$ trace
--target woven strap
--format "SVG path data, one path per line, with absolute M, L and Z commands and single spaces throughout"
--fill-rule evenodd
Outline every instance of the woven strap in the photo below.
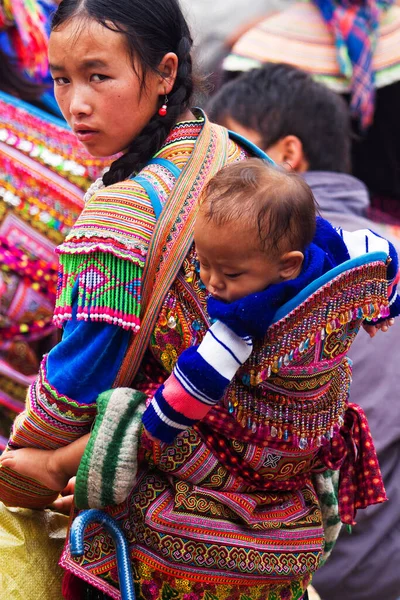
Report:
M 206 118 L 203 127 L 190 157 L 176 183 L 155 226 L 145 264 L 142 285 L 142 307 L 140 332 L 133 336 L 113 387 L 130 386 L 139 368 L 147 348 L 164 300 L 180 269 L 183 262 L 193 243 L 193 230 L 198 208 L 198 199 L 205 185 L 227 163 L 229 138 L 226 129 L 210 123 Z

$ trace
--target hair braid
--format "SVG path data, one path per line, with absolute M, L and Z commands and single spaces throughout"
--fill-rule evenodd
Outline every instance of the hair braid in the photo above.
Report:
M 168 113 L 163 117 L 156 113 L 131 145 L 125 154 L 112 163 L 110 170 L 103 177 L 103 181 L 106 186 L 128 178 L 131 174 L 139 172 L 160 148 L 181 114 L 188 108 L 193 91 L 192 62 L 191 53 L 192 41 L 190 37 L 185 36 L 180 41 L 177 48 L 178 64 L 177 74 L 173 89 L 168 97 Z

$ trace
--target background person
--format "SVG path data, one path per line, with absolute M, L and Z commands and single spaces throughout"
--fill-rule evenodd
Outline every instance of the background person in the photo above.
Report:
M 398 108 L 400 88 L 400 7 L 392 1 L 384 2 L 377 0 L 366 3 L 341 0 L 303 0 L 274 15 L 269 16 L 248 31 L 236 42 L 224 63 L 225 77 L 234 77 L 237 73 L 259 66 L 264 62 L 285 62 L 304 69 L 333 90 L 345 96 L 351 106 L 352 127 L 355 134 L 352 144 L 352 173 L 365 183 L 372 195 L 373 217 L 375 221 L 384 220 L 399 223 L 400 210 L 399 129 Z

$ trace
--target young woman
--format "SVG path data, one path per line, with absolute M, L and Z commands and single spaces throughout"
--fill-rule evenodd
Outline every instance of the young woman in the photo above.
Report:
M 36 376 L 43 354 L 53 346 L 58 336 L 52 321 L 57 281 L 57 261 L 54 253 L 56 246 L 62 242 L 82 210 L 84 191 L 108 163 L 101 159 L 94 159 L 87 153 L 63 120 L 53 117 L 36 106 L 42 104 L 44 86 L 30 81 L 24 73 L 35 67 L 40 80 L 47 68 L 47 38 L 44 29 L 45 15 L 40 5 L 35 1 L 15 3 L 0 1 L 0 258 L 0 451 L 5 448 L 13 417 L 23 409 L 27 388 Z M 29 12 L 29 27 L 24 17 Z M 36 49 L 34 59 L 31 52 L 34 44 Z M 8 53 L 16 55 L 14 60 Z
M 54 448 L 66 445 L 90 431 L 97 410 L 96 399 L 104 390 L 128 385 L 150 396 L 167 377 L 181 352 L 201 340 L 209 325 L 206 309 L 206 296 L 192 242 L 197 201 L 206 183 L 225 165 L 261 152 L 250 144 L 231 140 L 226 129 L 210 124 L 202 112 L 190 110 L 193 87 L 190 34 L 176 0 L 115 0 L 63 0 L 54 18 L 49 48 L 50 64 L 59 106 L 79 139 L 94 157 L 122 153 L 87 196 L 87 206 L 59 250 L 60 268 L 55 321 L 64 327 L 62 342 L 43 359 L 38 378 L 29 391 L 26 411 L 15 421 L 8 449 L 23 447 Z M 126 501 L 110 509 L 114 517 L 122 521 L 129 544 L 139 598 L 188 600 L 217 599 L 298 600 L 304 597 L 311 575 L 320 562 L 324 540 L 319 502 L 308 474 L 312 452 L 304 459 L 304 449 L 287 449 L 279 422 L 284 413 L 275 412 L 269 438 L 238 422 L 238 406 L 232 411 L 221 406 L 210 411 L 206 421 L 180 435 L 168 446 L 141 436 L 138 481 Z M 80 562 L 72 558 L 67 547 L 62 559 L 63 566 L 85 583 L 66 578 L 65 598 L 90 598 L 90 583 L 112 597 L 118 597 L 114 553 L 102 531 L 94 528 L 86 539 L 88 551 Z M 57 494 L 3 466 L 0 470 L 0 498 L 7 504 L 41 508 L 51 503 Z M 112 429 L 125 421 L 117 401 Z M 112 452 L 98 475 L 107 479 L 107 466 L 113 463 Z M 243 410 L 248 410 L 245 392 Z

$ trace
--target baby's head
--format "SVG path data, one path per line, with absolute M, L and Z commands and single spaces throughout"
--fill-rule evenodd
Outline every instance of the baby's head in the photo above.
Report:
M 300 274 L 304 257 L 304 251 L 313 239 L 316 225 L 316 207 L 313 195 L 309 187 L 302 178 L 294 173 L 269 165 L 261 159 L 253 158 L 225 167 L 208 184 L 203 194 L 194 232 L 197 253 L 200 264 L 200 276 L 208 291 L 217 298 L 229 302 L 262 290 L 273 284 L 295 278 Z

